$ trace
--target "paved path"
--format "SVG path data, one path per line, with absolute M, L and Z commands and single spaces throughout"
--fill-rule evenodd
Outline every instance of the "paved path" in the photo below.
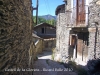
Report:
M 42 53 L 38 55 L 38 59 L 50 59 L 51 61 L 51 57 L 52 53 L 51 51 L 46 51 L 42 52 Z
M 35 71 L 34 70 L 33 75 L 78 75 L 74 72 L 70 71 L 68 71 L 68 69 L 64 67 L 64 66 L 59 63 L 52 60 L 51 61 L 51 56 L 52 52 L 46 51 L 38 55 L 38 59 L 39 60 L 35 61 L 34 65 L 34 69 L 37 69 L 37 71 Z

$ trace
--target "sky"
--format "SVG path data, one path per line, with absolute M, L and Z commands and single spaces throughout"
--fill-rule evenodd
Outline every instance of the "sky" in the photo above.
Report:
M 58 5 L 64 4 L 64 1 L 63 3 L 64 0 L 39 0 L 39 5 L 38 14 L 39 16 L 46 15 L 51 14 L 49 15 L 55 16 L 55 11 Z M 35 7 L 36 7 L 36 1 L 38 0 L 32 0 L 32 6 Z M 36 15 L 36 11 L 34 9 L 33 13 L 34 17 Z

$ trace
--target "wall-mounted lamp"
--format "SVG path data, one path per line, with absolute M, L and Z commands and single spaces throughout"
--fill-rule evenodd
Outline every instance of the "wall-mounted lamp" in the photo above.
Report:
M 67 4 L 67 0 L 62 1 L 65 2 L 66 6 Z

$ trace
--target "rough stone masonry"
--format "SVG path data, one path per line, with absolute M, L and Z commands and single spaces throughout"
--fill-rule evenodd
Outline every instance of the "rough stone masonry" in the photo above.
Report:
M 89 6 L 89 12 L 90 10 L 89 17 L 89 27 L 92 27 L 90 28 L 94 27 L 95 29 L 95 31 L 90 32 L 89 35 L 90 33 L 89 38 L 89 59 L 95 59 L 93 58 L 98 59 L 100 59 L 100 0 L 93 0 Z M 96 46 L 94 49 L 95 44 Z M 93 50 L 96 49 L 96 51 Z M 97 28 L 98 29 L 96 29 L 96 28 Z M 97 33 L 96 34 L 96 32 L 97 32 Z M 94 56 L 95 56 L 95 57 L 94 58 Z
M 90 11 L 89 16 L 89 27 L 92 27 L 90 28 L 94 27 L 95 29 L 95 31 L 90 32 L 89 35 L 89 47 L 88 52 L 89 50 L 88 55 L 89 62 L 88 63 L 88 67 L 90 71 L 90 75 L 95 75 L 93 74 L 98 75 L 100 75 L 100 0 L 93 0 L 89 6 L 89 13 Z
M 32 39 L 32 26 L 31 28 L 32 24 L 32 4 L 31 0 L 0 0 L 0 75 L 31 75 L 31 72 L 22 72 L 22 68 L 24 69 L 28 68 L 32 68 L 29 65 L 29 51 Z M 15 69 L 15 70 L 19 68 L 20 69 L 21 69 L 20 71 L 14 71 L 16 72 L 12 71 L 11 73 L 11 70 L 9 72 L 9 69 Z
M 57 36 L 56 43 L 56 54 L 55 52 L 56 57 L 55 59 L 62 62 L 66 62 L 65 63 L 70 60 L 71 54 L 72 54 L 71 51 L 72 51 L 70 47 L 72 43 L 73 42 L 69 40 L 72 40 L 72 36 L 71 38 L 70 35 L 73 35 L 77 37 L 76 43 L 75 44 L 77 45 L 75 54 L 72 55 L 74 56 L 72 56 L 74 60 L 76 60 L 77 63 L 80 64 L 88 66 L 89 70 L 92 71 L 90 75 L 95 75 L 93 74 L 98 75 L 100 75 L 100 67 L 99 68 L 100 64 L 100 0 L 78 0 L 76 1 L 81 1 L 86 4 L 83 4 L 89 7 L 85 7 L 85 13 L 86 11 L 85 15 L 86 19 L 85 17 L 84 20 L 87 21 L 89 22 L 84 24 L 86 27 L 83 26 L 76 23 L 77 22 L 79 21 L 76 21 L 77 17 L 76 10 L 80 10 L 78 9 L 80 8 L 76 9 L 77 7 L 76 8 L 77 2 L 74 9 L 73 5 L 73 1 L 75 1 L 77 0 L 63 0 L 66 2 L 67 1 L 67 4 L 65 3 L 67 5 L 61 5 L 57 7 L 56 12 L 57 18 L 56 33 L 57 31 L 56 36 Z M 84 28 L 87 30 L 81 30 L 80 32 L 81 27 L 80 26 L 82 26 L 82 28 Z M 84 33 L 85 34 L 80 34 L 80 33 Z M 88 17 L 87 15 L 86 13 L 88 13 Z M 85 38 L 82 37 L 85 36 Z M 73 51 L 75 51 L 74 48 Z M 85 31 L 86 33 L 83 32 Z M 82 38 L 79 37 L 81 36 Z M 82 63 L 80 63 L 81 62 L 82 60 Z M 75 28 L 75 32 L 74 30 Z M 98 72 L 99 74 L 97 74 Z M 64 8 L 65 7 L 65 10 Z M 77 12 L 78 14 L 78 11 Z M 82 40 L 79 40 L 80 39 Z M 93 73 L 94 71 L 94 74 Z

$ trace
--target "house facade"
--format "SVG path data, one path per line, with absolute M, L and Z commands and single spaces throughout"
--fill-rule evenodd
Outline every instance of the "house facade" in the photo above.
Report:
M 52 38 L 56 38 L 56 27 L 53 26 L 47 23 L 42 23 L 40 24 L 39 24 L 34 27 L 34 31 L 36 31 L 36 34 L 40 37 L 44 39 Z
M 43 42 L 42 43 L 43 48 L 41 49 L 47 51 L 45 50 L 49 51 L 53 50 L 52 49 L 56 47 L 56 27 L 51 25 L 47 23 L 41 23 L 39 24 L 34 27 L 34 34 L 36 37 L 36 35 L 40 37 L 38 37 L 40 40 L 41 38 Z M 37 37 L 35 40 L 34 38 L 34 42 L 38 40 Z M 42 50 L 40 49 L 36 51 Z
M 57 19 L 56 36 L 57 37 L 56 42 L 56 51 L 55 55 L 59 58 L 56 59 L 58 60 L 58 59 L 63 62 L 68 62 L 69 60 L 73 60 L 77 62 L 79 64 L 86 65 L 88 61 L 95 59 L 100 59 L 100 32 L 99 34 L 100 30 L 100 0 L 64 0 L 65 4 L 59 5 L 56 10 Z

